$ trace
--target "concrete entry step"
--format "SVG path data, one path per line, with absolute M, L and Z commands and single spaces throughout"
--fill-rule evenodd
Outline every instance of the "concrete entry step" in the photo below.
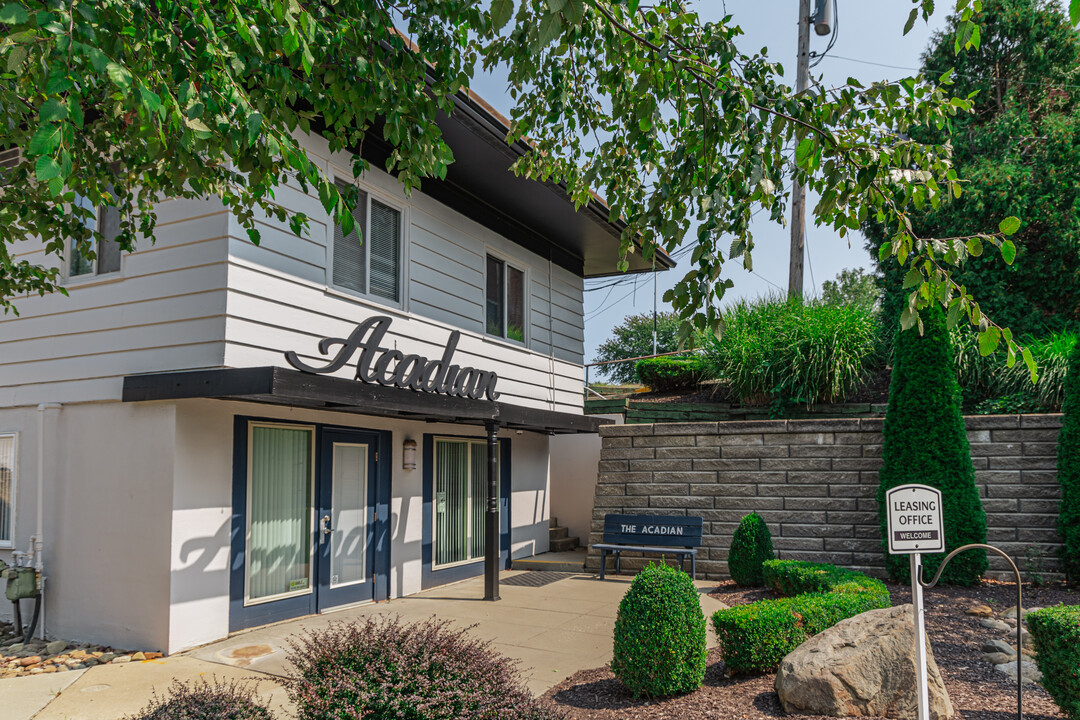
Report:
M 555 572 L 568 572 L 579 573 L 584 572 L 584 566 L 586 555 L 586 549 L 581 547 L 566 551 L 556 551 L 544 553 L 527 558 L 512 560 L 512 570 L 535 570 Z
M 549 529 L 549 540 L 561 540 L 569 537 L 569 529 L 565 527 L 560 527 L 554 526 Z
M 549 539 L 549 550 L 553 552 L 561 552 L 570 551 L 578 547 L 580 543 L 578 538 L 574 537 L 567 537 L 559 539 Z

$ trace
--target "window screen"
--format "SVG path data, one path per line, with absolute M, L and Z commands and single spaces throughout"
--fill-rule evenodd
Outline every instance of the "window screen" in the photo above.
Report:
M 520 342 L 524 342 L 525 338 L 524 316 L 525 286 L 524 272 L 515 268 L 507 266 L 507 317 L 506 338 Z
M 0 545 L 9 546 L 13 545 L 13 526 L 15 479 L 15 435 L 0 435 Z
M 353 212 L 354 224 L 353 231 L 346 236 L 339 225 L 335 225 L 333 253 L 333 281 L 335 285 L 363 293 L 367 293 L 367 244 L 362 236 L 366 226 L 367 204 L 367 194 L 359 190 L 356 207 Z M 339 189 L 347 188 L 348 184 L 337 181 Z
M 399 270 L 401 223 L 401 215 L 399 211 L 373 199 L 371 203 L 371 220 L 369 233 L 370 255 L 370 294 L 397 302 L 399 298 Z

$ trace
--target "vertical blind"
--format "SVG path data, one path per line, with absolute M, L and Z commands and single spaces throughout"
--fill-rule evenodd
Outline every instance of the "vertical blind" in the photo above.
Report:
M 435 505 L 433 560 L 435 567 L 483 558 L 486 546 L 485 530 L 488 478 L 488 449 L 485 441 L 437 439 L 435 443 L 434 501 Z
M 248 597 L 253 600 L 262 599 L 311 588 L 312 518 L 312 430 L 304 428 L 254 426 L 252 430 L 248 525 Z
M 524 332 L 524 307 L 525 289 L 524 272 L 515 268 L 507 266 L 507 338 L 523 343 L 525 339 Z
M 11 435 L 0 436 L 0 543 L 7 545 L 13 544 L 13 514 L 15 471 L 15 438 Z
M 371 220 L 369 233 L 370 273 L 370 294 L 397 302 L 399 297 L 400 217 L 399 211 L 373 199 L 371 203 Z
M 487 333 L 492 335 L 503 336 L 503 286 L 504 282 L 503 275 L 505 266 L 503 262 L 493 257 L 487 256 L 486 298 L 486 317 Z
M 353 210 L 354 228 L 348 235 L 344 234 L 341 226 L 335 224 L 333 252 L 333 281 L 335 285 L 363 293 L 367 293 L 367 267 L 366 256 L 367 244 L 363 236 L 366 226 L 367 194 L 359 190 L 356 208 Z M 340 190 L 348 187 L 347 183 L 336 181 Z

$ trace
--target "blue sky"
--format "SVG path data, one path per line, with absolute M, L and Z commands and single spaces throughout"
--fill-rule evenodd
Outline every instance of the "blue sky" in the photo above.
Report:
M 943 28 L 949 3 L 939 3 L 939 12 L 926 24 L 920 20 L 906 37 L 902 29 L 912 5 L 908 0 L 835 0 L 838 11 L 838 36 L 832 51 L 810 72 L 827 84 L 842 84 L 849 76 L 864 81 L 894 79 L 913 74 L 934 30 Z M 719 21 L 726 13 L 744 30 L 739 45 L 747 53 L 768 47 L 768 55 L 783 64 L 788 84 L 794 85 L 798 0 L 699 0 L 688 4 L 706 20 Z M 747 273 L 738 263 L 726 264 L 724 273 L 736 283 L 727 298 L 750 298 L 786 289 L 790 230 L 762 219 L 751 226 L 755 237 L 754 274 Z M 653 311 L 653 277 L 642 275 L 639 282 L 585 292 L 585 362 L 593 361 L 596 348 L 627 315 Z M 841 239 L 828 228 L 819 228 L 810 223 L 807 230 L 807 262 L 804 269 L 806 293 L 819 293 L 822 281 L 832 279 L 844 268 L 870 267 L 870 259 L 858 234 Z M 494 77 L 481 77 L 472 88 L 503 113 L 508 112 L 510 105 L 504 82 Z M 690 268 L 682 266 L 655 277 L 659 296 Z M 811 50 L 823 50 L 828 40 L 811 35 Z M 601 280 L 586 283 L 587 288 L 610 283 Z M 815 198 L 807 198 L 811 208 Z

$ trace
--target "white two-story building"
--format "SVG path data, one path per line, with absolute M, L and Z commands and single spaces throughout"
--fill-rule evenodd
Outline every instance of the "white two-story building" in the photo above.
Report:
M 365 239 L 341 233 L 316 199 L 291 186 L 280 188 L 277 200 L 313 218 L 305 238 L 269 218 L 261 222 L 262 243 L 256 247 L 217 199 L 162 202 L 155 237 L 124 256 L 105 243 L 92 263 L 69 251 L 62 270 L 69 295 L 17 298 L 19 315 L 0 316 L 0 560 L 31 548 L 33 538 L 42 550 L 45 630 L 54 637 L 173 652 L 224 637 L 232 631 L 348 605 L 402 596 L 484 572 L 489 447 L 497 447 L 501 564 L 548 550 L 551 435 L 596 430 L 597 420 L 583 415 L 583 279 L 616 273 L 620 230 L 599 202 L 577 211 L 561 187 L 516 178 L 508 167 L 526 148 L 505 145 L 506 121 L 475 97 L 462 97 L 440 124 L 456 158 L 445 181 L 429 180 L 408 198 L 394 178 L 376 169 L 354 179 L 349 155 L 331 155 L 320 136 L 306 139 L 311 155 L 341 183 L 355 183 L 362 191 L 356 219 Z M 369 139 L 363 148 L 374 169 L 382 166 L 388 149 Z M 27 239 L 15 253 L 45 263 L 43 244 Z M 630 256 L 632 273 L 653 270 L 638 254 Z M 107 234 L 111 217 L 102 209 L 98 219 Z

